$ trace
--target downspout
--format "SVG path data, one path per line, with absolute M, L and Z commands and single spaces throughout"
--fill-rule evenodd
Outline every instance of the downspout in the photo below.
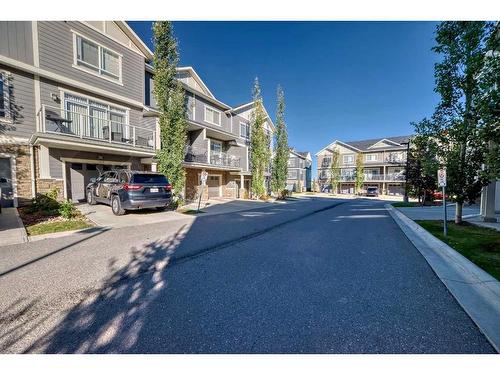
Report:
M 30 146 L 30 162 L 31 166 L 30 170 L 31 178 L 31 182 L 32 198 L 35 198 L 36 196 L 36 192 L 35 173 L 35 161 L 34 156 L 35 146 L 31 145 Z

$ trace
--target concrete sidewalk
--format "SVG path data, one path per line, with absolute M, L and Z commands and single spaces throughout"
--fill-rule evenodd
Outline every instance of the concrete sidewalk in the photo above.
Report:
M 26 231 L 22 222 L 17 212 L 17 208 L 9 207 L 7 208 L 2 208 L 2 212 L 0 215 L 0 246 L 16 244 L 20 243 L 27 242 L 27 236 Z
M 404 214 L 390 205 L 385 205 L 389 212 L 406 236 L 423 256 L 439 278 L 445 285 L 458 302 L 476 324 L 497 351 L 500 352 L 500 282 L 449 246 L 432 235 Z

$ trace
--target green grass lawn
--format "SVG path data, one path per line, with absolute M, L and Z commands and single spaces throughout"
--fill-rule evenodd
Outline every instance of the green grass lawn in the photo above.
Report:
M 418 220 L 416 222 L 439 239 L 443 241 L 494 277 L 500 281 L 500 232 L 495 230 L 476 226 L 466 222 L 462 225 L 457 225 L 453 222 L 448 222 L 448 235 L 445 239 L 443 235 L 443 221 Z
M 75 220 L 44 222 L 32 225 L 26 227 L 27 234 L 30 236 L 59 232 L 75 230 L 87 228 L 91 227 L 92 225 L 86 221 L 81 219 L 75 219 Z

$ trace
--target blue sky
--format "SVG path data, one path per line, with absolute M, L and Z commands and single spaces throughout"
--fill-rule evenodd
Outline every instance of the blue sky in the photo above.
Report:
M 335 139 L 346 141 L 408 134 L 412 133 L 411 123 L 431 114 L 438 99 L 434 91 L 433 67 L 437 56 L 430 50 L 434 43 L 435 22 L 174 22 L 174 32 L 179 41 L 181 65 L 193 67 L 218 99 L 232 106 L 249 101 L 254 77 L 259 77 L 267 110 L 274 120 L 276 104 L 276 88 L 279 83 L 284 87 L 286 103 L 286 120 L 289 136 L 289 144 L 297 149 L 310 151 L 312 155 Z M 151 48 L 151 22 L 128 22 Z

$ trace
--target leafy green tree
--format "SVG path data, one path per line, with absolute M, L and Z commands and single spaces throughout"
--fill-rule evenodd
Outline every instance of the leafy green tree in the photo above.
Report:
M 270 164 L 270 155 L 269 140 L 265 132 L 264 125 L 266 119 L 260 87 L 257 77 L 254 83 L 253 94 L 254 108 L 251 117 L 251 129 L 250 152 L 252 180 L 251 189 L 253 197 L 260 198 L 266 194 L 265 179 L 264 173 Z
M 273 192 L 275 192 L 278 198 L 283 198 L 283 190 L 285 190 L 288 171 L 288 161 L 289 153 L 288 138 L 286 124 L 284 120 L 285 102 L 283 89 L 278 85 L 277 92 L 276 128 L 274 147 L 274 154 L 272 172 L 271 188 Z
M 421 136 L 417 136 L 412 139 L 411 146 L 409 150 L 406 170 L 409 195 L 417 198 L 425 204 L 426 201 L 432 201 L 432 194 L 436 188 L 437 171 L 439 167 L 439 163 L 436 157 L 436 144 Z M 427 118 L 421 121 L 428 121 Z
M 488 143 L 482 133 L 480 123 L 480 113 L 478 103 L 482 101 L 478 78 L 483 68 L 487 49 L 487 40 L 491 32 L 492 24 L 487 22 L 453 22 L 441 22 L 437 27 L 436 34 L 436 46 L 432 49 L 439 54 L 441 59 L 435 66 L 435 90 L 441 98 L 431 119 L 420 123 L 416 127 L 416 132 L 428 141 L 437 145 L 436 149 L 437 157 L 442 167 L 447 167 L 447 192 L 454 197 L 456 204 L 456 211 L 455 222 L 459 225 L 462 221 L 462 210 L 464 201 L 474 201 L 479 194 L 481 189 L 488 181 L 485 175 L 480 172 L 485 161 L 485 157 L 488 153 Z
M 359 152 L 356 157 L 355 172 L 355 194 L 359 194 L 361 189 L 363 188 L 364 181 L 365 175 L 364 177 L 363 159 L 363 155 Z
M 490 181 L 500 179 L 500 74 L 500 27 L 498 24 L 496 29 L 492 32 L 487 44 L 487 51 L 483 67 L 478 77 L 479 95 L 476 105 L 479 113 L 480 132 L 480 136 L 489 143 L 488 151 L 485 158 L 485 165 L 481 172 L 484 179 Z
M 338 187 L 340 183 L 341 172 L 340 167 L 340 155 L 338 150 L 337 149 L 333 149 L 332 151 L 330 169 L 330 182 L 333 195 L 334 193 L 335 195 L 338 191 Z
M 186 111 L 184 90 L 181 85 L 176 79 L 176 69 L 179 59 L 177 49 L 177 42 L 173 34 L 173 28 L 171 22 L 161 21 L 153 23 L 153 38 L 155 49 L 153 61 L 154 69 L 154 93 L 157 104 L 161 112 L 159 118 L 161 148 L 157 150 L 158 170 L 167 176 L 173 187 L 177 199 L 182 198 L 185 182 L 185 171 L 182 165 L 184 158 L 184 151 L 187 135 Z

